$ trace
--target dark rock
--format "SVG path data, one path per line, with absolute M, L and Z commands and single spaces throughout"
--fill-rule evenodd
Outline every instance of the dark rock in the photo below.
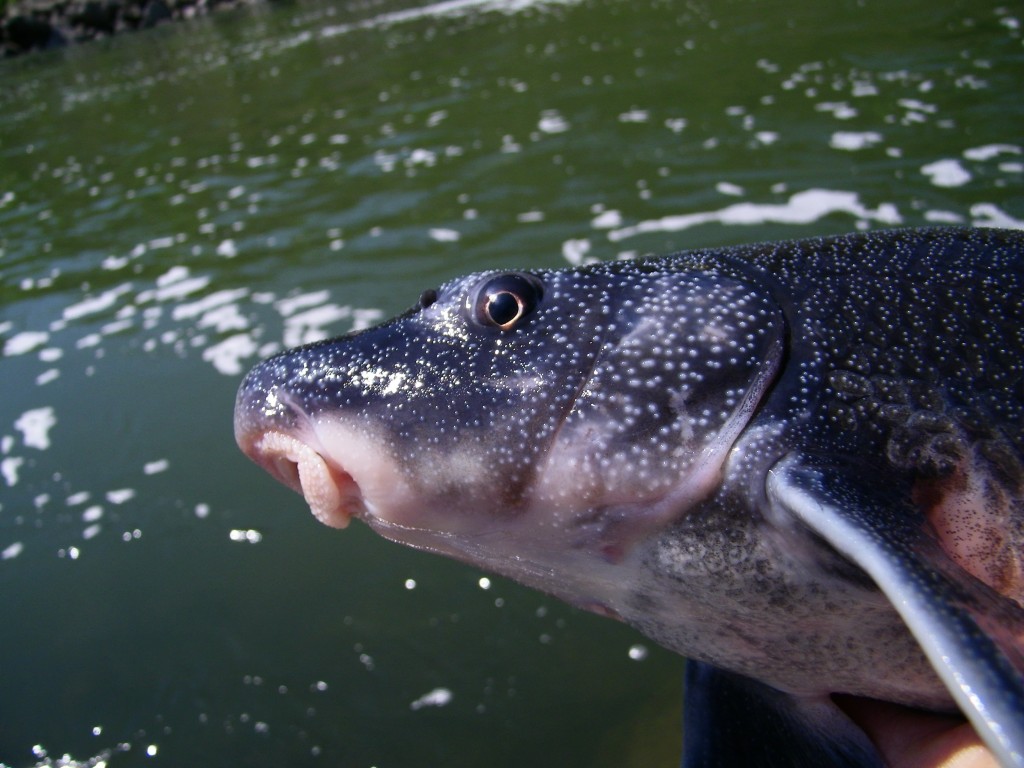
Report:
M 82 26 L 88 29 L 106 33 L 114 33 L 120 9 L 118 4 L 111 2 L 100 2 L 100 0 L 88 0 L 77 13 L 71 17 L 72 23 Z
M 0 55 L 17 55 L 30 50 L 56 47 L 75 42 L 81 42 L 136 29 L 152 27 L 165 21 L 186 20 L 218 10 L 256 3 L 262 0 L 5 0 L 0 0 Z
M 130 2 L 123 7 L 120 17 L 120 22 L 128 29 L 136 29 L 141 25 L 143 16 L 143 7 L 140 3 Z
M 67 43 L 63 34 L 46 19 L 40 16 L 19 15 L 12 18 L 5 24 L 6 39 L 17 49 L 25 51 L 33 49 L 42 49 L 59 47 Z
M 143 11 L 141 25 L 144 28 L 150 28 L 164 21 L 169 21 L 172 17 L 172 13 L 170 8 L 165 0 L 149 0 Z

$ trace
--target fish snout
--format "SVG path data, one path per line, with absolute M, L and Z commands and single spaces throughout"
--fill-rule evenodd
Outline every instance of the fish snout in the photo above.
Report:
M 319 450 L 307 417 L 291 402 L 286 392 L 276 387 L 259 386 L 253 371 L 240 388 L 235 405 L 234 428 L 236 441 L 242 452 L 281 483 L 304 496 L 314 515 L 319 521 L 331 527 L 345 528 L 353 516 L 361 515 L 365 510 L 362 494 L 354 478 L 324 452 Z

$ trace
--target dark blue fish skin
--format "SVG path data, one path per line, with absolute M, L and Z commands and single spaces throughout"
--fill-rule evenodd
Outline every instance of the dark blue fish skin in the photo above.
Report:
M 787 693 L 818 735 L 835 731 L 828 694 L 845 693 L 945 711 L 960 707 L 1006 763 L 1024 764 L 1024 724 L 1005 720 L 1024 705 L 1024 321 L 1024 233 L 992 230 L 927 229 L 884 232 L 692 252 L 570 270 L 472 275 L 427 293 L 411 311 L 372 330 L 286 352 L 255 366 L 241 385 L 234 415 L 239 446 L 279 479 L 304 493 L 318 518 L 338 526 L 357 516 L 391 539 L 479 564 L 582 606 L 624 619 L 667 648 Z M 838 741 L 870 753 L 862 735 L 852 731 Z
M 917 234 L 881 239 L 867 237 L 852 250 L 846 240 L 802 242 L 799 247 L 770 252 L 739 248 L 734 254 L 771 273 L 779 306 L 786 307 L 790 331 L 788 371 L 770 404 L 785 414 L 801 447 L 870 455 L 881 449 L 900 468 L 939 471 L 948 467 L 947 454 L 957 455 L 957 446 L 926 442 L 925 435 L 948 434 L 954 423 L 965 426 L 971 437 L 1008 441 L 1008 448 L 1021 455 L 1024 412 L 1024 305 L 1020 300 L 1024 275 L 1020 233 L 937 231 L 925 237 Z
M 647 498 L 672 484 L 740 405 L 751 381 L 766 378 L 764 360 L 779 357 L 782 322 L 777 309 L 739 283 L 714 274 L 682 273 L 671 262 L 648 261 L 644 264 L 620 263 L 603 270 L 538 273 L 545 294 L 531 315 L 517 328 L 505 331 L 475 320 L 481 293 L 503 274 L 473 275 L 440 288 L 435 302 L 357 336 L 315 344 L 274 357 L 256 367 L 242 384 L 236 421 L 239 434 L 294 419 L 297 412 L 314 419 L 324 414 L 359 413 L 360 426 L 375 425 L 375 440 L 402 465 L 405 477 L 428 479 L 417 488 L 420 502 L 436 496 L 449 513 L 463 507 L 466 514 L 480 519 L 480 510 L 511 516 L 522 505 L 525 485 L 536 495 L 537 472 L 550 457 L 556 434 L 575 447 L 578 468 L 602 480 L 597 487 L 576 490 L 631 499 L 632 488 L 642 481 Z M 471 456 L 475 475 L 487 476 L 469 487 L 460 465 L 443 472 L 437 457 L 442 448 L 445 455 Z M 695 354 L 678 355 L 678 350 L 710 330 L 716 334 Z M 267 408 L 268 395 L 282 396 L 289 405 Z M 587 433 L 578 440 L 567 440 L 575 432 Z

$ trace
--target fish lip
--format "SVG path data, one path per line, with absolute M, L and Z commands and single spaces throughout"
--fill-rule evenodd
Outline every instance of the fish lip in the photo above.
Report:
M 324 451 L 316 449 L 306 440 L 278 429 L 270 428 L 239 434 L 238 442 L 244 453 L 278 481 L 305 497 L 312 513 L 318 521 L 330 527 L 345 529 L 353 517 L 365 517 L 366 507 L 360 487 L 351 474 L 330 459 Z
M 250 384 L 255 374 L 251 372 L 240 388 L 236 401 L 234 428 L 236 441 L 242 452 L 278 481 L 305 497 L 315 518 L 327 526 L 345 528 L 352 518 L 365 515 L 366 506 L 359 484 L 345 468 L 333 460 L 317 438 L 314 426 L 289 391 L 276 386 L 264 387 Z

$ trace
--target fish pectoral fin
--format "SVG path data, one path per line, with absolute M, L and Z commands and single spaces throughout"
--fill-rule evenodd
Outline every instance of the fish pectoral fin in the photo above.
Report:
M 1024 623 L 1019 606 L 987 587 L 957 565 L 927 531 L 925 519 L 906 494 L 839 464 L 809 461 L 790 454 L 770 471 L 766 489 L 771 503 L 795 516 L 868 574 L 896 609 L 963 713 L 1003 765 L 1024 767 L 1024 672 L 1021 668 L 1020 632 Z
M 698 662 L 687 660 L 684 700 L 683 768 L 725 768 L 755 766 L 836 766 L 842 768 L 880 768 L 884 763 L 867 736 L 828 697 L 798 698 L 751 679 Z

